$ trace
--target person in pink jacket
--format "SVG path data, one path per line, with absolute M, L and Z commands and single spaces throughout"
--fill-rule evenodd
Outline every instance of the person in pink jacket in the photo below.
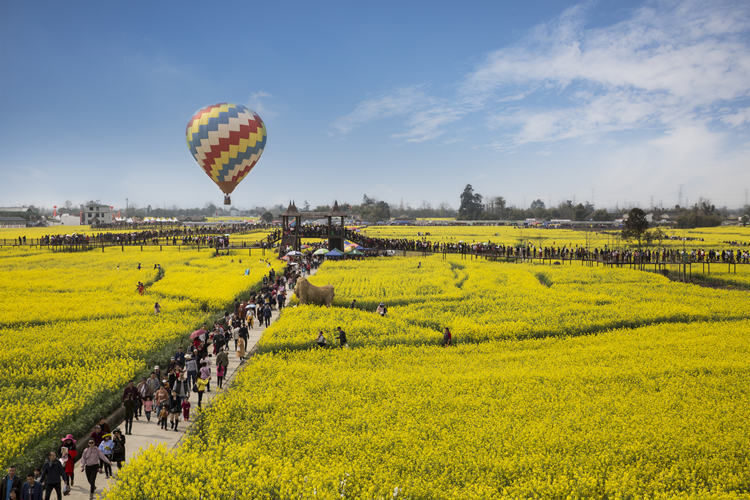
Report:
M 83 452 L 80 459 L 81 467 L 81 471 L 85 473 L 90 486 L 90 498 L 94 500 L 95 496 L 96 484 L 95 484 L 99 468 L 100 461 L 110 464 L 109 460 L 101 450 L 97 447 L 95 442 L 93 439 L 89 439 L 87 448 Z

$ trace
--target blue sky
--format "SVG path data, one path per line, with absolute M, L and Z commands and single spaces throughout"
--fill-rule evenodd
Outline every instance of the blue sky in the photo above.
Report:
M 750 2 L 731 2 L 474 2 L 456 7 L 455 2 L 12 2 L 0 4 L 0 174 L 0 204 L 33 203 L 46 206 L 95 198 L 120 207 L 126 203 L 191 206 L 222 202 L 221 193 L 196 164 L 185 145 L 184 126 L 198 108 L 221 101 L 248 105 L 262 116 L 268 128 L 268 144 L 259 163 L 232 195 L 235 206 L 244 207 L 296 200 L 322 203 L 360 200 L 363 193 L 392 202 L 456 204 L 466 182 L 486 196 L 502 196 L 520 206 L 538 198 L 554 204 L 564 199 L 592 200 L 600 206 L 677 202 L 679 185 L 690 204 L 703 195 L 718 205 L 740 206 L 750 182 Z

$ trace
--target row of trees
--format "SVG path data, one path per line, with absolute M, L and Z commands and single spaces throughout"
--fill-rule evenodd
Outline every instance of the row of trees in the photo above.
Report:
M 502 196 L 485 198 L 479 193 L 475 192 L 471 184 L 467 184 L 460 195 L 460 203 L 457 218 L 463 220 L 519 220 L 534 218 L 539 220 L 566 219 L 577 221 L 610 221 L 622 217 L 629 212 L 625 209 L 617 209 L 610 211 L 603 209 L 597 209 L 589 202 L 575 204 L 572 200 L 567 200 L 553 207 L 547 207 L 541 199 L 533 200 L 528 208 L 521 208 L 508 205 Z M 670 209 L 654 208 L 650 209 L 655 221 L 666 213 L 681 228 L 705 227 L 718 226 L 731 214 L 726 208 L 718 208 L 708 200 L 701 199 L 691 207 L 682 207 L 678 205 Z M 745 225 L 750 224 L 750 205 L 746 205 L 739 213 L 742 221 Z
M 458 219 L 467 220 L 520 220 L 528 218 L 534 218 L 542 220 L 556 219 L 611 221 L 621 214 L 617 212 L 609 212 L 603 209 L 595 209 L 594 205 L 589 202 L 575 204 L 572 200 L 567 200 L 554 207 L 549 207 L 540 199 L 533 200 L 528 208 L 521 208 L 513 206 L 509 206 L 503 196 L 498 196 L 485 199 L 481 194 L 475 192 L 471 184 L 467 184 L 460 196 L 460 204 L 458 212 Z

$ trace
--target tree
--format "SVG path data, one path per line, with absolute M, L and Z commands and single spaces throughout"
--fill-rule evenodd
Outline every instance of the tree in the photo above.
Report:
M 594 221 L 609 221 L 614 220 L 612 216 L 607 210 L 603 209 L 597 209 L 597 210 L 593 212 L 592 217 Z
M 458 219 L 469 220 L 476 220 L 481 218 L 483 210 L 482 203 L 482 195 L 478 193 L 475 193 L 471 184 L 467 184 L 460 196 L 460 205 L 458 215 Z
M 640 247 L 641 241 L 649 225 L 645 212 L 639 208 L 632 208 L 629 213 L 622 232 L 623 239 L 637 239 Z
M 373 212 L 373 218 L 377 221 L 387 221 L 391 218 L 390 207 L 388 203 L 384 201 L 378 201 L 375 205 Z
M 266 223 L 271 223 L 273 220 L 273 215 L 271 212 L 267 211 L 266 211 L 261 215 L 261 219 Z

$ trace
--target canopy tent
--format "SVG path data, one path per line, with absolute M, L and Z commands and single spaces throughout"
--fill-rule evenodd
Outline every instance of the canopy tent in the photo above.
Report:
M 320 248 L 313 253 L 314 256 L 324 255 L 328 253 L 328 249 L 324 248 Z
M 360 256 L 365 254 L 361 251 L 357 249 L 355 249 L 348 253 L 348 255 L 355 255 Z
M 345 254 L 344 253 L 337 249 L 333 249 L 325 254 L 326 257 L 335 257 L 333 258 L 341 257 Z

